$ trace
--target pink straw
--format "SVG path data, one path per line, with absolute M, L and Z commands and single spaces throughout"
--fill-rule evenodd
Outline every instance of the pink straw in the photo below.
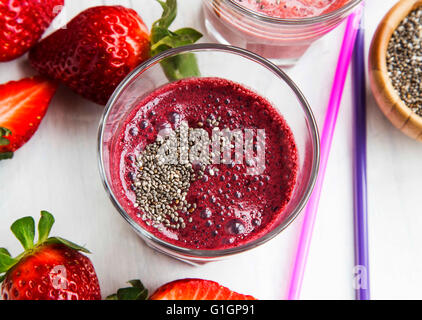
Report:
M 315 187 L 304 213 L 304 220 L 301 231 L 289 289 L 287 299 L 290 300 L 295 300 L 299 299 L 301 289 L 310 246 L 323 183 L 332 142 L 344 87 L 354 47 L 356 37 L 359 27 L 362 10 L 361 5 L 348 19 L 343 41 L 337 66 L 334 82 L 332 89 L 321 139 L 321 157 L 320 168 Z

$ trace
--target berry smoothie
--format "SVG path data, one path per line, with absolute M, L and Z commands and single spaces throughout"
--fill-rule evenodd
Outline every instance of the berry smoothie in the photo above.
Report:
M 143 98 L 127 117 L 120 129 L 112 153 L 111 166 L 113 174 L 112 180 L 119 185 L 117 197 L 128 214 L 141 226 L 159 238 L 180 247 L 198 249 L 225 249 L 245 244 L 263 236 L 284 218 L 283 212 L 291 197 L 297 179 L 298 161 L 297 147 L 291 130 L 283 118 L 267 100 L 239 84 L 220 78 L 191 78 L 165 85 Z M 245 132 L 246 127 L 251 132 L 265 131 L 264 140 L 258 140 L 258 135 L 254 136 L 252 149 L 255 156 L 264 150 L 265 157 L 263 162 L 252 161 L 245 156 L 237 159 L 235 137 L 229 144 L 229 161 L 222 154 L 216 158 L 216 151 L 224 144 L 224 139 L 215 139 L 223 143 L 211 151 L 208 158 L 197 161 L 182 162 L 182 154 L 190 155 L 195 145 L 204 145 L 204 136 L 195 142 L 191 141 L 194 131 L 213 137 L 214 132 Z M 177 152 L 164 151 L 161 155 L 172 156 L 175 163 L 160 162 L 158 154 L 165 147 L 174 146 L 177 140 Z M 183 147 L 182 140 L 183 132 L 189 133 L 187 148 Z
M 350 3 L 354 0 L 203 0 L 204 8 L 205 24 L 210 34 L 220 43 L 233 45 L 247 49 L 267 58 L 279 65 L 292 65 L 302 56 L 312 43 L 336 27 L 347 15 L 351 11 L 340 13 L 339 9 Z M 312 21 L 307 20 L 301 23 L 301 19 L 319 17 L 331 13 L 333 15 Z M 295 19 L 295 23 L 290 23 L 288 19 Z M 283 22 L 277 19 L 286 19 Z
M 319 16 L 331 12 L 340 8 L 350 0 L 234 0 L 241 5 L 253 11 L 261 13 L 271 17 L 287 19 L 294 18 L 306 18 Z

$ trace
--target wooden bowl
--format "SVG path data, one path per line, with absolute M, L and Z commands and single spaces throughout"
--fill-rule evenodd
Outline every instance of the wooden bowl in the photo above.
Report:
M 422 142 L 422 117 L 414 113 L 401 99 L 399 95 L 393 86 L 387 71 L 387 63 L 386 61 L 388 45 L 393 33 L 406 16 L 413 10 L 422 5 L 422 0 L 401 0 L 391 9 L 383 19 L 378 27 L 372 42 L 369 57 L 369 74 L 372 91 L 379 107 L 392 124 L 410 137 L 418 140 Z

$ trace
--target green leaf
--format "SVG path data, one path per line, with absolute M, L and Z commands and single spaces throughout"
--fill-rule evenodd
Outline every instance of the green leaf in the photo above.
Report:
M 167 78 L 171 81 L 173 81 L 191 77 L 199 77 L 200 73 L 196 58 L 196 56 L 192 53 L 187 53 L 185 54 L 180 54 L 176 56 L 163 60 L 161 64 L 165 74 Z
M 4 254 L 10 256 L 11 256 L 11 255 L 8 250 L 4 248 L 0 248 L 0 254 Z
M 7 137 L 13 133 L 9 130 L 9 129 L 1 127 L 0 128 L 0 146 L 5 146 L 10 144 L 10 141 L 5 137 Z
M 20 241 L 26 251 L 27 250 L 32 249 L 34 245 L 35 229 L 35 223 L 33 218 L 31 217 L 25 217 L 16 221 L 12 224 L 11 229 L 13 233 L 19 241 Z
M 3 160 L 12 159 L 14 155 L 13 152 L 6 152 L 4 153 L 0 153 L 0 160 Z
M 2 283 L 4 281 L 5 277 L 5 275 L 1 275 L 0 278 L 0 283 Z
M 53 244 L 54 243 L 66 245 L 68 247 L 72 249 L 86 253 L 91 253 L 90 251 L 83 247 L 76 244 L 72 242 L 59 237 L 54 237 L 47 239 L 46 242 L 47 243 Z
M 12 134 L 11 130 L 8 129 L 3 127 L 0 127 L 0 136 L 2 137 L 6 137 Z
M 158 3 L 162 6 L 163 10 L 162 17 L 153 23 L 153 28 L 155 27 L 159 27 L 164 29 L 168 29 L 168 28 L 172 23 L 175 19 L 177 15 L 177 0 L 166 0 L 165 2 L 161 0 L 157 0 Z
M 41 217 L 38 224 L 38 235 L 39 241 L 38 239 L 38 244 L 42 243 L 47 240 L 50 233 L 52 227 L 55 221 L 53 215 L 46 211 L 42 211 L 41 213 Z
M 0 274 L 6 272 L 18 262 L 18 260 L 13 258 L 8 254 L 6 254 L 2 252 L 0 252 Z
M 0 137 L 0 146 L 5 146 L 10 144 L 10 141 L 7 139 L 3 137 Z
M 146 300 L 148 293 L 149 292 L 145 289 L 141 289 L 132 287 L 131 288 L 127 288 L 119 289 L 117 293 L 118 300 Z
M 132 287 L 138 288 L 145 289 L 145 288 L 141 281 L 139 280 L 131 280 L 127 282 L 132 285 Z
M 133 286 L 131 287 L 123 288 L 118 290 L 116 294 L 111 295 L 106 298 L 106 300 L 146 300 L 148 296 L 148 290 L 145 288 L 140 280 L 130 280 L 132 281 L 127 282 Z
M 155 55 L 161 52 L 170 48 L 174 48 L 194 43 L 202 37 L 203 35 L 199 32 L 194 29 L 189 28 L 178 29 L 175 33 L 171 32 L 169 34 L 153 45 L 152 44 L 151 51 L 152 55 Z
M 171 35 L 171 33 L 167 28 L 157 27 L 153 27 L 151 31 L 151 44 L 154 44 L 161 40 L 163 38 L 167 36 Z

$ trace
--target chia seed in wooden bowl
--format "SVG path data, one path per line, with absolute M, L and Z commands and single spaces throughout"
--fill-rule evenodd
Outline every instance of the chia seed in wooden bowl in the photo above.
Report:
M 422 78 L 422 7 L 418 7 L 409 14 L 400 24 L 393 34 L 388 45 L 387 56 L 387 69 L 393 85 L 400 97 L 411 110 L 422 117 L 422 86 L 421 82 Z
M 401 0 L 389 11 L 380 24 L 373 39 L 370 52 L 369 67 L 370 82 L 373 93 L 379 107 L 392 124 L 410 137 L 422 141 L 422 95 L 421 91 L 422 69 L 422 0 Z

